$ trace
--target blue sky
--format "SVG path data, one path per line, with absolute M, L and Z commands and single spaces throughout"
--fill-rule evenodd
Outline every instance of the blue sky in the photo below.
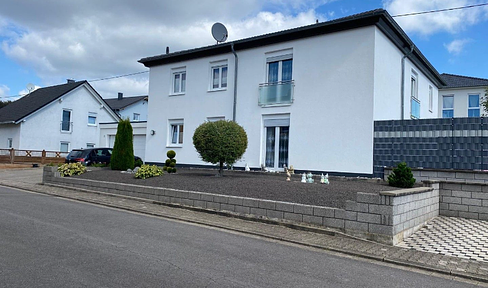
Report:
M 32 83 L 40 87 L 64 83 L 67 79 L 90 80 L 148 70 L 136 61 L 141 58 L 163 53 L 168 45 L 173 51 L 215 44 L 209 29 L 214 22 L 223 22 L 229 30 L 229 41 L 314 23 L 316 19 L 327 21 L 378 8 L 384 8 L 392 15 L 480 4 L 488 0 L 304 0 L 275 0 L 261 1 L 255 0 L 225 1 L 219 0 L 199 1 L 195 0 L 173 1 L 146 0 L 139 3 L 131 0 L 119 0 L 117 6 L 113 6 L 110 1 L 87 0 L 41 1 L 17 0 L 4 2 L 0 11 L 0 100 L 16 100 L 16 95 L 26 93 L 26 84 Z M 449 73 L 484 78 L 488 77 L 488 6 L 413 16 L 394 18 L 427 58 L 440 73 Z M 118 91 L 128 96 L 147 94 L 148 81 L 147 74 L 90 82 L 104 98 L 116 97 Z

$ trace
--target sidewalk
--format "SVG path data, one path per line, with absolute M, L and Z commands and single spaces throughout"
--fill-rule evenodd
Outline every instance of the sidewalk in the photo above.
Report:
M 302 225 L 292 225 L 294 228 L 269 221 L 264 222 L 246 220 L 219 213 L 209 213 L 157 204 L 153 200 L 138 199 L 130 197 L 125 197 L 79 189 L 74 190 L 61 187 L 38 184 L 41 180 L 42 170 L 38 169 L 6 170 L 0 171 L 0 185 L 24 189 L 30 191 L 102 205 L 137 212 L 225 229 L 268 238 L 346 254 L 404 266 L 417 268 L 458 277 L 466 278 L 481 282 L 480 286 L 488 284 L 488 262 L 477 261 L 448 256 L 399 247 L 385 245 L 373 242 L 357 239 L 318 227 Z

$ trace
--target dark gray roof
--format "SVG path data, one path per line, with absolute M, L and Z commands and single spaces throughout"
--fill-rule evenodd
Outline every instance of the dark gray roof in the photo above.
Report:
M 377 9 L 329 21 L 277 32 L 225 43 L 166 54 L 143 58 L 138 61 L 147 67 L 183 61 L 222 54 L 231 53 L 233 47 L 235 51 L 253 48 L 300 39 L 352 29 L 376 25 L 405 55 L 409 54 L 412 46 L 414 51 L 407 57 L 415 63 L 424 74 L 439 87 L 445 84 L 437 71 L 430 63 L 385 9 Z
M 488 87 L 488 79 L 487 79 L 465 76 L 451 74 L 443 73 L 441 76 L 447 85 L 441 88 L 452 88 L 473 87 Z
M 41 108 L 56 100 L 62 96 L 83 84 L 89 82 L 85 81 L 79 81 L 59 85 L 42 88 L 40 88 L 0 109 L 0 123 L 14 123 L 35 112 Z
M 106 103 L 110 106 L 112 110 L 119 110 L 143 100 L 147 98 L 147 94 L 146 96 L 142 96 L 124 97 L 120 100 L 117 98 L 104 99 Z

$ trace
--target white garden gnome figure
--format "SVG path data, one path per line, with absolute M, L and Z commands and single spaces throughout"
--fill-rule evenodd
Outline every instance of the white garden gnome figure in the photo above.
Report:
M 328 177 L 329 179 L 328 173 L 327 173 L 324 178 L 324 184 L 328 184 L 327 185 L 329 184 L 329 180 Z
M 291 175 L 290 171 L 286 166 L 285 164 L 284 167 L 283 165 L 285 171 L 287 175 L 286 181 L 291 181 Z
M 304 173 L 302 174 L 301 183 L 306 183 L 306 174 Z
M 326 183 L 325 182 L 325 178 L 322 172 L 320 180 L 321 185 L 322 184 Z
M 249 172 L 250 170 L 250 168 L 248 164 L 246 162 L 245 171 Z

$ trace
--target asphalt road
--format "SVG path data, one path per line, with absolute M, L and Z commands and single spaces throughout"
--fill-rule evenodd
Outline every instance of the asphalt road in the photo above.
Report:
M 305 248 L 190 224 L 153 217 L 37 194 L 0 187 L 0 287 L 475 287 L 470 284 L 394 268 L 352 258 L 336 256 L 319 250 Z

